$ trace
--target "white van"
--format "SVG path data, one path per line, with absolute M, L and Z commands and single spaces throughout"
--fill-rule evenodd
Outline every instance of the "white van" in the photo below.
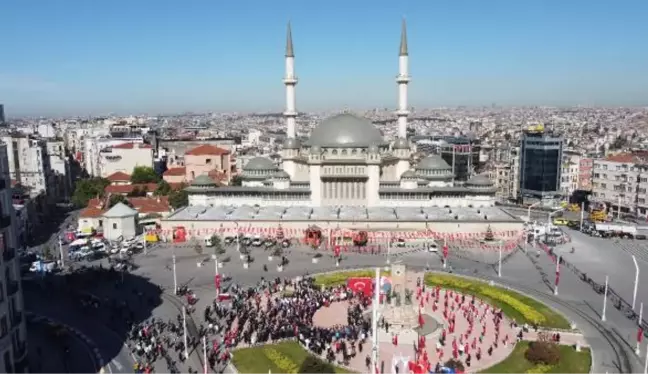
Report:
M 204 239 L 204 243 L 206 247 L 211 247 L 215 244 L 214 243 L 212 239 L 214 237 L 210 236 L 206 236 Z
M 255 235 L 255 236 L 252 240 L 251 244 L 254 246 L 258 247 L 262 245 L 263 243 L 263 239 L 261 236 L 257 235 Z
M 435 253 L 439 251 L 439 247 L 437 243 L 433 241 L 431 241 L 427 243 L 427 248 L 428 252 Z

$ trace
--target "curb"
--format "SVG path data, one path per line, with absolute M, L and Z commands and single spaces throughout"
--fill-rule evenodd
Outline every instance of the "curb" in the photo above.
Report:
M 103 358 L 99 350 L 94 343 L 89 337 L 79 330 L 71 326 L 51 318 L 26 311 L 25 316 L 33 322 L 45 322 L 57 324 L 64 327 L 67 330 L 71 332 L 83 341 L 87 346 L 91 348 L 95 360 L 95 364 L 99 367 L 99 372 L 103 372 L 105 363 Z

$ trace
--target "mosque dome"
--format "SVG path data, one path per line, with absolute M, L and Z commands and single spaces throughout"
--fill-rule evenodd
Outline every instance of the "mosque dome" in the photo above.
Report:
M 331 147 L 364 148 L 373 145 L 384 145 L 385 143 L 381 132 L 369 120 L 349 114 L 341 114 L 329 118 L 320 123 L 316 128 L 312 130 L 310 137 L 307 143 L 310 146 Z
M 471 178 L 466 182 L 466 186 L 471 187 L 490 187 L 494 185 L 494 183 L 484 174 L 478 174 L 480 175 L 476 175 Z
M 192 181 L 191 186 L 200 187 L 213 187 L 217 186 L 216 182 L 206 174 L 204 174 L 197 177 Z
M 290 179 L 290 175 L 286 172 L 282 170 L 278 170 L 280 171 L 275 172 L 273 176 L 273 178 L 278 179 Z
M 270 159 L 263 157 L 255 157 L 248 161 L 243 168 L 244 171 L 273 171 L 277 169 L 274 163 Z
M 401 175 L 401 179 L 416 179 L 417 177 L 416 173 L 412 169 L 408 170 Z
M 416 170 L 448 170 L 452 169 L 450 165 L 439 155 L 429 155 L 418 163 L 416 166 Z

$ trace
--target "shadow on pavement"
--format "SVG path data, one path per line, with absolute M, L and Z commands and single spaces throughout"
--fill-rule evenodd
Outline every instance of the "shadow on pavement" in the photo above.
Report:
M 96 372 L 108 363 L 114 360 L 117 371 L 131 371 L 133 362 L 129 349 L 125 346 L 128 342 L 133 327 L 151 318 L 155 308 L 162 304 L 162 289 L 145 278 L 123 271 L 118 271 L 111 268 L 93 267 L 82 267 L 70 273 L 36 275 L 30 279 L 23 279 L 23 285 L 25 308 L 28 312 L 55 320 L 62 325 L 78 330 L 95 355 L 94 359 L 96 368 L 85 372 Z M 40 368 L 45 371 L 58 371 L 54 369 Z
M 60 227 L 70 215 L 74 214 L 75 211 L 58 206 L 52 209 L 52 213 L 47 218 L 46 222 L 33 229 L 31 235 L 27 236 L 24 241 L 24 244 L 29 247 L 36 247 L 47 243 L 53 239 L 52 236 L 56 234 L 60 231 Z

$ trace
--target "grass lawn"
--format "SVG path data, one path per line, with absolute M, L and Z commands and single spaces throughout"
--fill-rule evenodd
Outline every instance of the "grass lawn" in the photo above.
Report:
M 281 343 L 240 349 L 234 351 L 232 361 L 238 372 L 245 374 L 252 373 L 268 373 L 269 369 L 272 373 L 289 373 L 293 374 L 302 373 L 351 373 L 351 372 L 327 363 L 311 354 L 301 347 L 297 342 L 291 341 Z
M 337 272 L 317 275 L 314 277 L 316 285 L 320 286 L 329 287 L 338 286 L 346 283 L 348 278 L 357 277 L 366 277 L 375 278 L 375 269 L 368 269 L 366 270 L 360 270 Z M 381 275 L 385 275 L 387 276 L 391 273 L 388 271 L 381 271 Z
M 495 286 L 491 286 L 485 282 L 470 279 L 446 274 L 430 273 L 425 275 L 425 284 L 432 286 L 439 286 L 443 288 L 455 290 L 468 295 L 474 295 L 479 298 L 496 307 L 501 308 L 506 316 L 516 321 L 520 324 L 527 323 L 531 324 L 535 323 L 540 326 L 551 328 L 570 329 L 571 325 L 564 316 L 545 305 L 531 298 L 516 292 Z
M 501 362 L 481 372 L 484 373 L 589 373 L 591 365 L 591 354 L 589 348 L 582 348 L 581 352 L 577 352 L 573 347 L 563 345 L 559 346 L 560 352 L 560 360 L 558 364 L 554 366 L 547 366 L 545 365 L 537 366 L 527 361 L 524 355 L 529 345 L 529 341 L 522 341 L 516 345 L 511 355 Z

